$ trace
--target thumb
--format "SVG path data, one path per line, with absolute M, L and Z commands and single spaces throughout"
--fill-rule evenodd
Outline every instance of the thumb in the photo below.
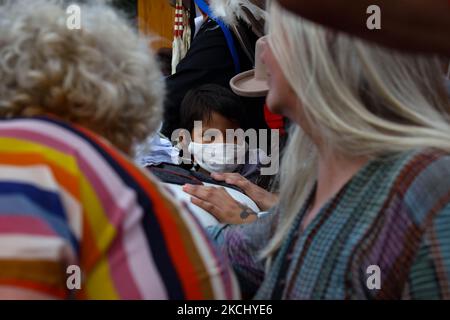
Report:
M 219 181 L 224 181 L 226 177 L 223 174 L 219 173 L 211 173 L 211 177 L 216 180 Z
M 236 186 L 240 188 L 246 193 L 250 191 L 251 191 L 251 184 L 248 180 L 244 179 L 234 179 L 228 183 Z

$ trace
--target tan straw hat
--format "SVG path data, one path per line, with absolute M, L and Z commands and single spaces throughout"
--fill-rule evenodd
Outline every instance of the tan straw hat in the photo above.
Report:
M 263 63 L 261 59 L 261 54 L 267 41 L 267 35 L 258 40 L 256 44 L 255 63 L 255 69 L 241 73 L 232 78 L 230 82 L 230 86 L 234 93 L 240 96 L 249 97 L 262 97 L 266 96 L 269 90 L 268 83 L 268 75 L 266 67 Z

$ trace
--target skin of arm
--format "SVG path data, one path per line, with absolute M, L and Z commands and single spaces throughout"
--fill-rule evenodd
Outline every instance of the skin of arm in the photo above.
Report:
M 262 211 L 267 211 L 274 206 L 278 201 L 278 195 L 267 191 L 264 189 L 254 184 L 239 174 L 237 173 L 214 173 L 210 175 L 216 180 L 224 182 L 228 184 L 236 186 L 243 190 L 245 194 L 253 200 Z
M 208 187 L 193 185 L 185 185 L 183 188 L 184 191 L 192 196 L 191 201 L 192 203 L 213 215 L 220 223 L 237 225 L 242 224 L 251 223 L 257 220 L 256 214 L 252 214 L 247 216 L 242 217 L 242 212 L 244 211 L 244 207 L 230 196 L 224 188 Z
M 207 187 L 190 185 L 185 185 L 183 188 L 184 191 L 192 196 L 191 202 L 196 205 L 215 216 L 221 223 L 234 224 L 242 224 L 251 223 L 257 220 L 257 215 L 241 216 L 245 207 L 241 204 L 232 198 L 224 188 Z M 267 211 L 274 206 L 278 201 L 278 195 L 269 192 L 252 183 L 237 173 L 227 173 L 221 174 L 213 173 L 211 176 L 216 180 L 225 182 L 229 184 L 237 186 L 243 190 L 246 195 L 254 201 L 261 210 Z

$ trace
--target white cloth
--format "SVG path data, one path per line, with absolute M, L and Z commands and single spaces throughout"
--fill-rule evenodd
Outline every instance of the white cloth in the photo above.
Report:
M 194 37 L 196 36 L 200 29 L 202 25 L 203 25 L 205 21 L 204 17 L 203 17 L 200 12 L 200 16 L 197 16 L 194 21 L 195 21 L 195 28 Z
M 179 154 L 179 149 L 173 146 L 169 140 L 158 135 L 155 135 L 147 139 L 142 145 L 137 146 L 135 154 L 135 163 L 139 166 L 144 167 L 154 165 L 158 165 L 162 163 L 178 164 L 180 163 Z
M 164 184 L 175 196 L 176 199 L 187 204 L 190 210 L 200 222 L 202 226 L 206 228 L 210 226 L 218 225 L 219 221 L 212 215 L 206 211 L 199 207 L 191 203 L 191 196 L 182 190 L 183 186 L 171 184 Z M 247 206 L 255 212 L 259 213 L 260 211 L 255 202 L 248 197 L 244 194 L 234 189 L 228 188 L 225 187 L 225 190 L 237 201 Z M 218 187 L 217 185 L 209 184 L 204 184 L 205 186 L 214 187 Z

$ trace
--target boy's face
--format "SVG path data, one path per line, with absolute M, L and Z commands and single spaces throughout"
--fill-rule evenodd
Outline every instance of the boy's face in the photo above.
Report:
M 211 112 L 211 119 L 204 119 L 201 128 L 194 128 L 191 135 L 193 142 L 206 144 L 211 143 L 225 143 L 226 135 L 226 130 L 231 129 L 236 130 L 240 128 L 238 124 L 234 121 L 228 119 L 216 112 Z M 213 137 L 204 134 L 210 129 L 214 129 L 218 130 L 223 134 L 219 137 L 213 135 L 214 139 L 210 139 Z

